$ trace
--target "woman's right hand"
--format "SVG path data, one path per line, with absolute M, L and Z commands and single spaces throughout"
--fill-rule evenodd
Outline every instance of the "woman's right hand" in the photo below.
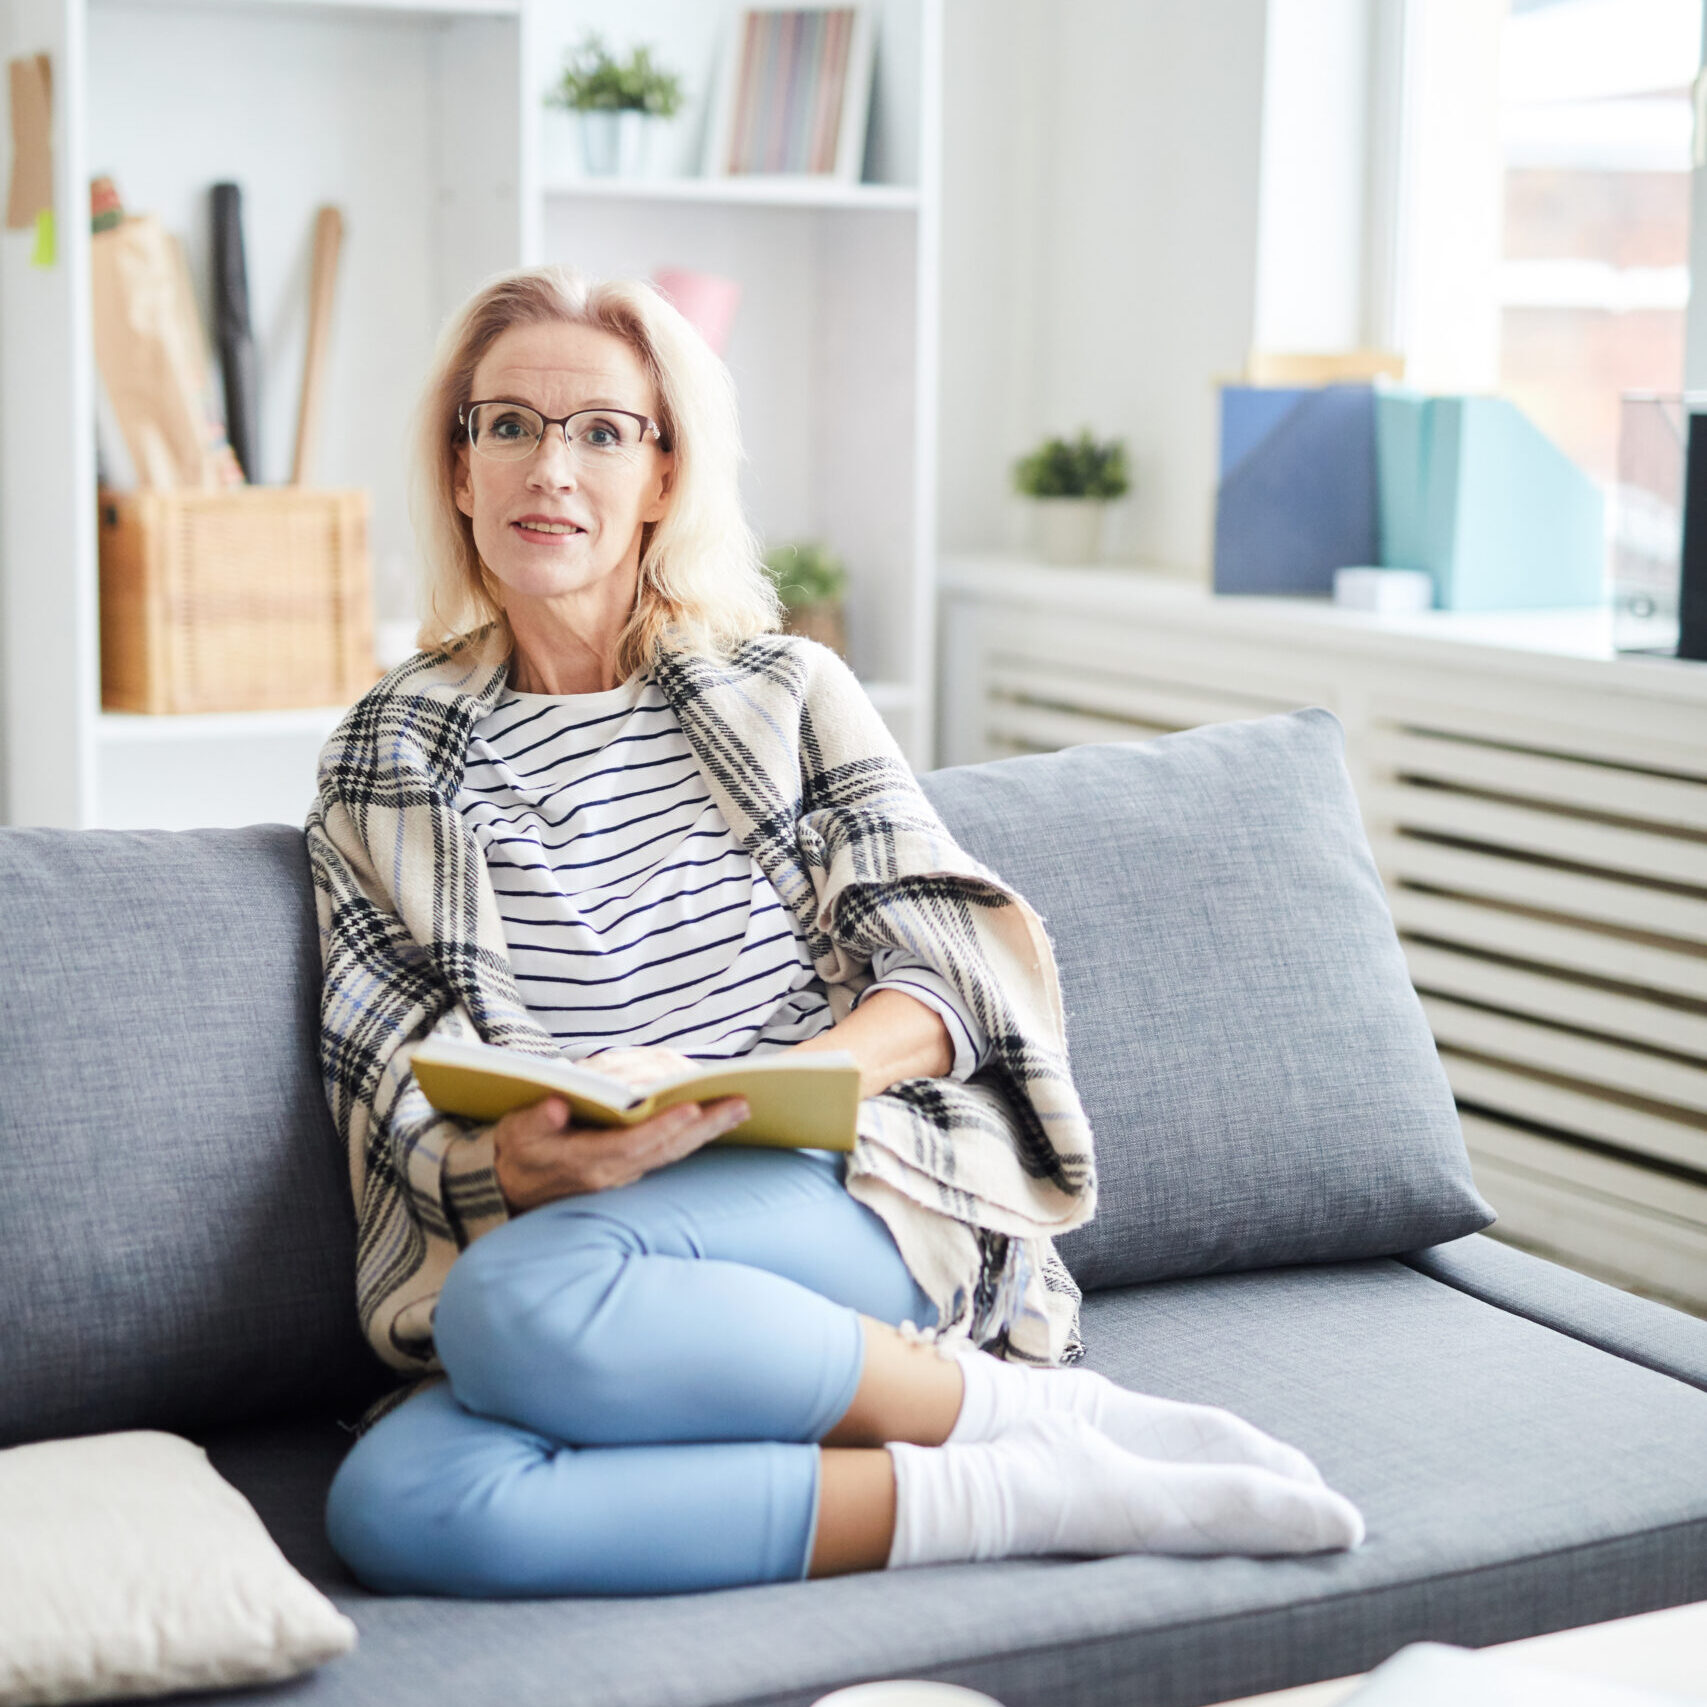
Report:
M 576 1127 L 569 1124 L 570 1110 L 564 1099 L 553 1097 L 503 1116 L 493 1127 L 495 1167 L 499 1188 L 512 1215 L 565 1197 L 624 1186 L 687 1155 L 744 1121 L 750 1112 L 744 1099 L 728 1098 L 705 1104 L 679 1104 L 631 1127 Z

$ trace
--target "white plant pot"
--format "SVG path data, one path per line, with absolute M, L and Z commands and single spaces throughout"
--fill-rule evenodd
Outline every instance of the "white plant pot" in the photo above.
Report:
M 648 115 L 637 109 L 584 111 L 579 114 L 582 167 L 585 175 L 633 178 L 644 176 L 653 123 Z
M 1058 565 L 1089 565 L 1100 560 L 1105 500 L 1093 498 L 1058 497 L 1030 499 L 1033 550 L 1046 562 Z

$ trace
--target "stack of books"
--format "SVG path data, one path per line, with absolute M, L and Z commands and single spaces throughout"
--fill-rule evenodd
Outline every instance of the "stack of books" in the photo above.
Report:
M 729 174 L 830 174 L 836 171 L 856 25 L 856 8 L 748 11 L 745 15 L 737 48 L 735 103 L 724 170 Z

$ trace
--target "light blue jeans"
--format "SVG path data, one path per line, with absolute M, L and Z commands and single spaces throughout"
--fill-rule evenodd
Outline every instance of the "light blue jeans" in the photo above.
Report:
M 818 1442 L 850 1405 L 864 1363 L 860 1313 L 891 1322 L 935 1323 L 936 1310 L 911 1277 L 881 1219 L 846 1194 L 840 1156 L 725 1146 L 703 1151 L 624 1188 L 562 1200 L 521 1215 L 465 1250 L 450 1271 L 435 1314 L 435 1345 L 448 1377 L 390 1413 L 359 1440 L 337 1473 L 328 1500 L 330 1541 L 360 1580 L 379 1592 L 502 1597 L 662 1593 L 803 1577 L 811 1555 L 818 1503 Z

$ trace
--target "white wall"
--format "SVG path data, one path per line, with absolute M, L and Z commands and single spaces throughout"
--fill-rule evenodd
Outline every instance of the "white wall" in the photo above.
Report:
M 1128 438 L 1137 487 L 1110 539 L 1110 556 L 1198 570 L 1209 561 L 1217 431 L 1216 380 L 1240 372 L 1254 329 L 1266 0 L 1219 0 L 1200 6 L 1169 0 L 948 0 L 946 28 L 940 536 L 945 550 L 999 549 L 1020 544 L 1007 472 L 1013 459 L 1046 433 L 1091 429 Z

